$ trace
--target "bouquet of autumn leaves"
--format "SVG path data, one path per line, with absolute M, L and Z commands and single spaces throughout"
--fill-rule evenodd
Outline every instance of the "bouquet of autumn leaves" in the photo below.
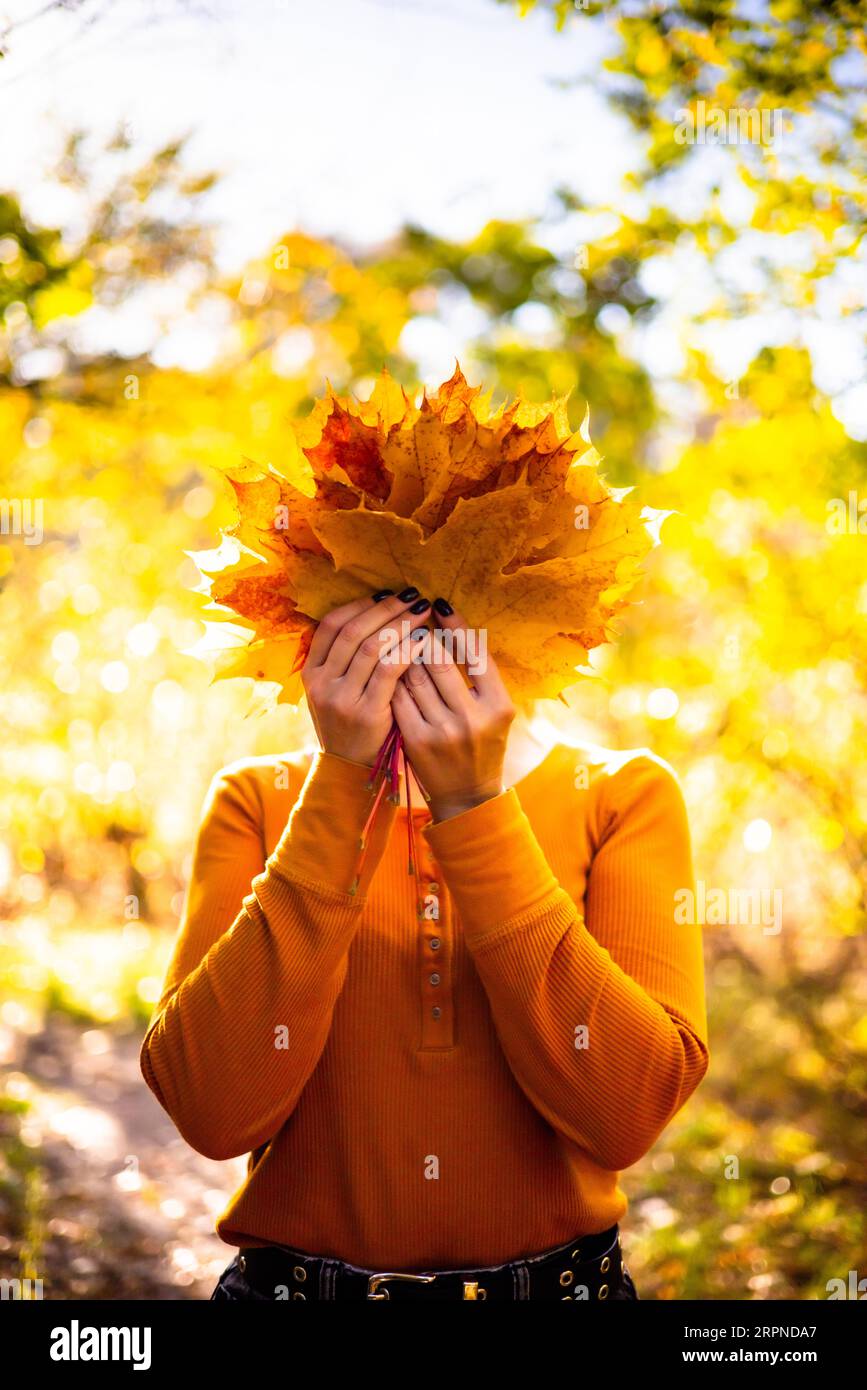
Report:
M 638 506 L 629 489 L 610 489 L 597 471 L 600 459 L 584 431 L 572 433 L 564 399 L 542 407 L 520 399 L 494 410 L 479 388 L 469 386 L 458 366 L 452 378 L 417 406 L 384 371 L 367 401 L 352 401 L 329 392 L 290 436 L 280 468 L 246 462 L 226 474 L 237 499 L 238 519 L 216 551 L 194 554 L 213 612 L 249 630 L 249 641 L 216 657 L 216 677 L 248 677 L 280 687 L 277 700 L 295 705 L 303 696 L 300 674 L 318 621 L 333 608 L 383 589 L 441 595 L 464 617 L 468 628 L 485 632 L 487 647 L 516 705 L 559 695 L 578 678 L 588 652 L 613 636 L 612 619 L 630 601 L 642 559 L 656 542 L 663 513 Z M 395 794 L 400 738 L 394 726 L 371 780 Z

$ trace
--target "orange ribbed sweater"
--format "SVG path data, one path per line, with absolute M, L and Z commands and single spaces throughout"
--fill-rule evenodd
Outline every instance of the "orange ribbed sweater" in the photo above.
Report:
M 705 1075 L 708 1057 L 700 928 L 675 924 L 675 890 L 693 886 L 688 827 L 680 787 L 668 766 L 646 752 L 600 755 L 557 744 L 535 769 L 504 793 L 449 820 L 433 824 L 426 808 L 416 810 L 427 917 L 419 924 L 407 864 L 404 808 L 381 804 L 357 896 L 348 895 L 369 799 L 368 768 L 329 753 L 249 759 L 216 776 L 206 801 L 182 923 L 163 991 L 141 1048 L 142 1074 L 189 1144 L 216 1160 L 249 1153 L 247 1177 L 216 1225 L 230 1245 L 284 1244 L 368 1268 L 400 1271 L 492 1265 L 610 1227 L 627 1208 L 617 1174 L 644 1155 Z

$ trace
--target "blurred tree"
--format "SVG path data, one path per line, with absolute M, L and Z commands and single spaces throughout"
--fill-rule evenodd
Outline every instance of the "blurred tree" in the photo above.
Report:
M 75 295 L 75 278 L 81 263 L 68 260 L 62 249 L 61 231 L 53 228 L 32 228 L 22 215 L 17 198 L 5 193 L 0 199 L 0 311 L 8 323 L 10 306 L 19 305 L 21 313 L 35 320 L 44 321 L 42 307 L 51 294 L 65 287 L 70 295 Z
M 175 314 L 194 301 L 196 290 L 210 282 L 214 270 L 212 234 L 199 217 L 201 202 L 216 180 L 213 172 L 192 177 L 184 168 L 185 139 L 170 143 L 140 163 L 129 162 L 130 140 L 123 124 L 103 149 L 91 149 L 82 130 L 70 133 L 58 163 L 48 175 L 77 198 L 82 224 L 74 237 L 66 238 L 56 229 L 34 227 L 12 194 L 0 195 L 0 379 L 38 391 L 40 381 L 52 380 L 68 394 L 80 394 L 86 374 L 91 392 L 107 372 L 114 381 L 120 366 L 114 353 L 86 352 L 78 339 L 76 319 L 89 307 L 111 310 L 132 300 L 145 299 L 168 280 L 182 293 L 173 306 Z M 93 187 L 92 167 L 97 158 L 105 166 L 122 162 L 105 191 L 98 195 Z
M 753 321 L 760 335 L 774 306 L 796 314 L 803 342 L 811 320 L 844 322 L 859 344 L 836 390 L 860 382 L 867 308 L 865 304 L 864 235 L 867 228 L 867 127 L 863 98 L 867 69 L 864 0 L 816 3 L 811 0 L 767 0 L 746 7 L 724 0 L 637 1 L 627 6 L 585 0 L 497 0 L 523 13 L 547 9 L 567 40 L 579 42 L 587 24 L 601 26 L 614 48 L 599 70 L 574 81 L 593 84 L 641 137 L 642 155 L 624 193 L 644 207 L 634 231 L 643 258 L 666 256 L 682 268 L 699 255 L 708 289 L 696 295 L 695 321 L 717 329 L 713 344 L 725 342 L 722 329 L 734 319 Z M 660 215 L 665 220 L 665 238 L 653 235 Z

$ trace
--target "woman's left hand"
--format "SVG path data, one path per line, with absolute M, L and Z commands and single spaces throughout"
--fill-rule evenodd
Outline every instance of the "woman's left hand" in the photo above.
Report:
M 468 686 L 449 649 L 449 637 L 444 641 L 435 629 L 424 660 L 410 666 L 397 682 L 391 705 L 411 763 L 430 798 L 430 809 L 435 821 L 443 821 L 503 792 L 503 765 L 509 731 L 516 712 L 493 659 L 485 654 L 481 661 L 467 671 L 472 684 Z M 467 632 L 465 622 L 455 611 L 445 617 L 436 612 L 432 616 L 442 630 Z

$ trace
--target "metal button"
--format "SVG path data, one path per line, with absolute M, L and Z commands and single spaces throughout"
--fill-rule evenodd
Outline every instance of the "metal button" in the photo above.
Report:
M 437 973 L 432 973 L 429 978 L 431 985 L 436 986 L 440 985 L 441 980 L 441 976 Z
M 437 1020 L 441 1017 L 442 1011 L 439 1006 L 434 1006 L 432 1009 L 432 1015 L 435 1020 Z
M 430 938 L 429 944 L 430 948 L 435 951 L 439 949 L 441 944 L 441 940 L 437 937 Z

